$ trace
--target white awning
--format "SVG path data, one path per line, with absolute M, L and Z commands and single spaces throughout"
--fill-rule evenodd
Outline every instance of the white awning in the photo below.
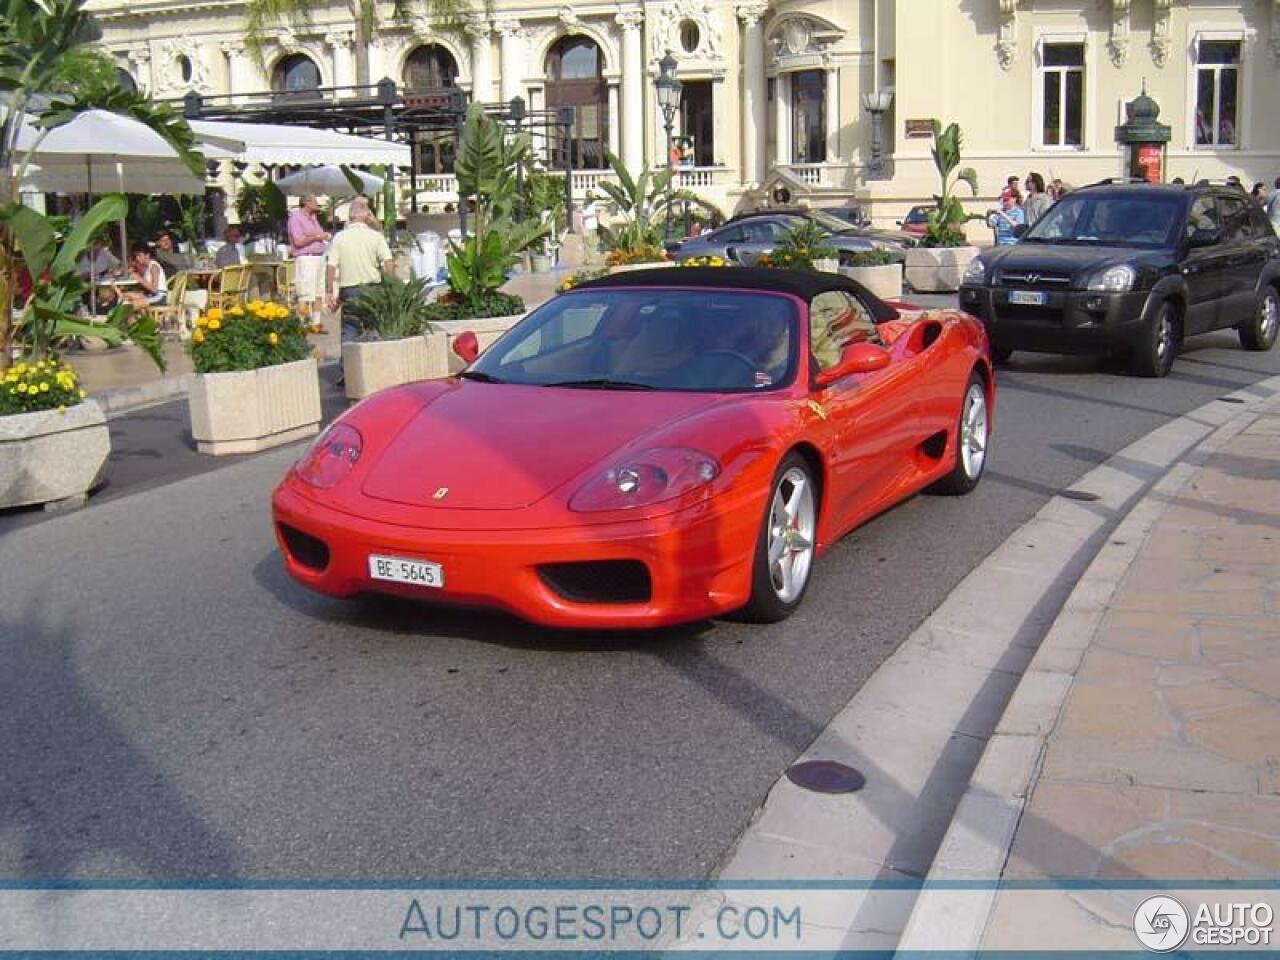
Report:
M 245 145 L 236 158 L 248 162 L 272 164 L 324 165 L 337 164 L 388 164 L 407 168 L 411 163 L 409 146 L 387 140 L 356 136 L 301 126 L 230 121 L 188 120 L 189 124 L 198 138 L 209 136 L 241 141 Z

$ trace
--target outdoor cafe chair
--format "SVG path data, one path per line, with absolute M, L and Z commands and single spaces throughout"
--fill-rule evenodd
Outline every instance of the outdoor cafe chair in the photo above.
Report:
M 188 279 L 187 273 L 177 273 L 168 287 L 165 302 L 147 307 L 146 312 L 155 319 L 157 331 L 170 332 L 183 336 L 187 331 L 188 308 L 185 302 Z
M 278 264 L 275 269 L 275 285 L 277 294 L 282 298 L 287 305 L 293 306 L 297 301 L 295 282 L 295 261 L 291 259 Z
M 208 300 L 208 308 L 227 309 L 234 306 L 242 305 L 249 287 L 252 269 L 251 264 L 239 264 L 224 267 L 220 274 L 215 275 L 210 282 Z

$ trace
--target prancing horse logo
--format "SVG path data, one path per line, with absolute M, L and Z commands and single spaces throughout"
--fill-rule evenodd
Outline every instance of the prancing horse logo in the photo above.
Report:
M 442 500 L 449 494 L 449 488 L 446 486 L 437 489 L 433 494 L 433 498 L 437 500 Z

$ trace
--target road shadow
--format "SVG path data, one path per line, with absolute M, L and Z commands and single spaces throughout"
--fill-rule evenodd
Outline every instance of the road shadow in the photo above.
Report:
M 110 870 L 112 878 L 157 880 L 235 877 L 235 860 L 230 844 L 199 817 L 182 793 L 133 741 L 117 718 L 128 713 L 127 703 L 108 712 L 80 679 L 76 648 L 87 640 L 69 625 L 48 620 L 39 599 L 31 599 L 24 609 L 0 614 L 0 703 L 0 842 L 0 876 L 25 882 L 81 879 Z

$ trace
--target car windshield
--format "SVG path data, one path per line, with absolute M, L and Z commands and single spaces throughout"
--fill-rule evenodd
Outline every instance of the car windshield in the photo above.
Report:
M 1071 194 L 1061 200 L 1029 229 L 1023 238 L 1023 242 L 1068 243 L 1094 243 L 1116 246 L 1167 247 L 1176 245 L 1179 235 L 1178 226 L 1183 204 L 1182 198 L 1174 196 L 1110 195 L 1100 192 Z
M 575 291 L 557 297 L 526 317 L 463 374 L 480 381 L 584 389 L 755 392 L 785 385 L 794 376 L 796 315 L 792 300 L 766 292 L 676 289 L 609 289 Z

